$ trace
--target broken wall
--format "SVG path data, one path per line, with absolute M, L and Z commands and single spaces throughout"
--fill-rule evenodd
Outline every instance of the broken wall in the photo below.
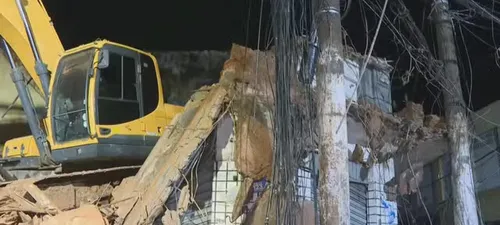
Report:
M 214 132 L 215 143 L 213 147 L 213 151 L 204 158 L 204 162 L 198 167 L 198 179 L 196 182 L 196 194 L 194 198 L 198 205 L 191 205 L 187 211 L 182 215 L 181 224 L 185 225 L 204 224 L 216 225 L 237 224 L 241 224 L 242 218 L 232 220 L 232 216 L 233 210 L 239 190 L 242 185 L 243 179 L 236 169 L 234 160 L 235 140 L 234 126 L 233 119 L 227 114 L 221 117 Z
M 273 87 L 274 75 L 274 53 L 255 51 L 234 44 L 231 51 L 231 57 L 225 64 L 223 75 L 230 77 L 237 83 L 232 93 L 233 99 L 230 109 L 232 119 L 234 123 L 234 148 L 233 159 L 235 168 L 242 177 L 242 182 L 238 189 L 231 215 L 231 222 L 236 222 L 237 217 L 245 220 L 247 224 L 263 224 L 266 212 L 263 207 L 270 197 L 264 193 L 269 192 L 267 184 L 272 178 L 272 159 L 273 145 L 272 122 L 274 99 Z
M 344 63 L 344 70 L 346 98 L 350 99 L 352 95 L 354 101 L 363 101 L 377 106 L 382 111 L 386 113 L 392 113 L 391 79 L 390 75 L 393 69 L 386 60 L 382 58 L 372 57 L 367 58 L 367 57 L 353 51 L 347 51 Z M 365 60 L 368 60 L 367 65 L 363 74 L 361 74 L 362 66 Z M 357 89 L 356 88 L 356 83 L 359 83 Z M 353 94 L 347 92 L 355 92 Z
M 350 168 L 351 178 L 353 173 L 361 175 L 353 177 L 367 183 L 368 193 L 368 223 L 397 224 L 398 207 L 397 196 L 416 192 L 424 177 L 433 175 L 424 171 L 421 165 L 434 160 L 445 153 L 448 145 L 445 138 L 446 130 L 443 119 L 433 115 L 424 115 L 421 105 L 410 103 L 401 111 L 394 114 L 383 113 L 380 109 L 369 104 L 362 103 L 355 106 L 349 111 L 351 127 L 348 123 L 348 130 L 355 128 L 358 133 L 355 135 L 357 143 L 352 143 L 353 139 L 349 140 L 350 144 L 359 144 L 361 148 L 355 148 L 350 152 L 351 160 L 359 164 Z M 359 154 L 357 149 L 362 149 L 363 154 Z M 364 128 L 364 132 L 360 132 L 360 127 Z M 365 134 L 368 139 L 366 144 L 365 140 Z M 356 167 L 360 170 L 351 170 Z
M 399 191 L 404 199 L 405 207 L 410 209 L 410 213 L 417 218 L 417 222 L 428 221 L 427 212 L 434 216 L 435 221 L 439 221 L 443 224 L 446 224 L 453 220 L 452 216 L 452 190 L 451 157 L 446 140 L 440 140 L 438 141 L 423 143 L 416 148 L 413 154 L 409 155 L 408 160 L 416 163 L 411 164 L 412 168 L 405 171 L 399 175 L 400 181 Z M 500 217 L 500 213 L 492 209 L 500 200 L 500 180 L 498 167 L 499 163 L 499 158 L 493 149 L 493 153 L 479 158 L 477 154 L 473 154 L 473 159 L 475 159 L 473 170 L 475 183 L 476 195 L 480 209 L 482 220 L 486 222 L 490 222 L 497 221 Z M 477 152 L 476 145 L 472 145 L 471 151 Z M 494 145 L 490 142 L 480 144 L 486 147 L 490 144 Z M 401 180 L 407 180 L 407 182 L 401 182 Z
M 229 113 L 217 120 L 215 156 L 214 161 L 214 177 L 212 184 L 211 208 L 200 209 L 196 213 L 200 216 L 211 218 L 209 224 L 239 224 L 244 218 L 247 224 L 263 224 L 267 209 L 267 203 L 270 198 L 267 182 L 272 178 L 272 153 L 273 143 L 271 118 L 273 114 L 273 92 L 272 85 L 274 70 L 274 55 L 269 52 L 256 52 L 241 46 L 234 45 L 231 52 L 231 59 L 226 61 L 221 75 L 222 79 L 220 85 L 228 88 L 228 109 Z M 209 212 L 207 216 L 203 212 Z
M 270 117 L 274 103 L 273 83 L 275 79 L 274 74 L 274 56 L 269 52 L 262 52 L 254 51 L 238 46 L 233 46 L 231 57 L 225 65 L 232 65 L 236 75 L 240 75 L 236 79 L 248 85 L 242 92 L 247 104 L 240 104 L 236 103 L 233 107 L 245 110 L 244 116 L 255 118 L 263 124 L 267 120 L 253 114 L 261 112 L 265 116 Z M 394 179 L 394 163 L 391 159 L 383 163 L 377 163 L 368 168 L 358 162 L 350 162 L 350 173 L 352 185 L 359 184 L 364 185 L 365 196 L 360 204 L 365 206 L 365 210 L 372 209 L 364 218 L 359 218 L 366 222 L 383 221 L 383 224 L 397 224 L 397 215 L 395 198 L 387 193 L 385 183 Z M 313 179 L 309 168 L 299 168 L 299 181 L 302 187 L 298 191 L 299 199 L 303 199 L 303 218 L 307 218 L 304 224 L 310 224 L 314 222 L 314 216 L 307 216 L 308 209 L 314 211 L 312 199 Z M 365 146 L 369 146 L 370 138 L 364 125 L 357 117 L 350 115 L 348 119 L 348 137 L 350 145 L 348 151 L 353 152 L 356 143 Z M 245 181 L 241 187 L 240 192 L 248 196 L 237 196 L 242 199 L 256 197 L 253 184 L 264 176 L 257 173 L 246 173 L 239 170 L 244 176 Z M 301 86 L 295 76 L 291 76 L 291 101 L 300 107 L 305 108 L 304 99 L 301 98 Z M 236 147 L 235 151 L 254 152 L 262 152 L 263 146 L 269 146 L 267 151 L 272 151 L 272 142 L 267 143 L 263 138 L 247 139 L 249 146 L 253 142 L 264 145 L 259 148 L 251 148 L 247 149 Z M 352 89 L 356 82 L 355 78 L 360 78 L 356 74 L 356 64 L 352 63 L 347 65 L 352 73 L 346 73 L 355 79 L 346 89 L 346 93 L 349 97 L 353 95 Z M 265 215 L 249 214 L 253 216 L 250 221 L 254 224 L 260 224 L 264 222 Z M 306 141 L 306 145 L 300 147 L 309 148 L 314 148 L 314 140 Z M 370 151 L 363 151 L 363 162 L 368 161 Z M 259 162 L 268 162 L 267 157 L 260 157 L 252 160 Z M 257 202 L 254 213 L 264 213 Z M 265 192 L 259 194 L 263 199 L 258 201 L 267 201 Z M 238 134 L 238 113 L 236 109 L 236 131 Z M 382 106 L 387 111 L 391 111 L 387 106 L 388 99 Z M 251 134 L 261 133 L 255 126 Z M 311 122 L 311 118 L 304 118 L 302 122 Z M 375 64 L 367 69 L 379 69 Z M 238 138 L 250 136 L 235 136 L 238 143 Z M 242 210 L 238 211 L 234 216 L 240 215 Z M 297 137 L 305 138 L 309 136 L 299 135 Z M 256 63 L 258 56 L 260 64 Z M 251 158 L 245 160 L 251 163 Z M 355 193 L 352 200 L 356 200 Z M 268 129 L 271 130 L 271 126 L 267 125 Z M 247 100 L 254 96 L 253 100 Z M 350 210 L 355 210 L 352 206 Z M 270 218 L 272 224 L 273 218 Z M 248 182 L 245 178 L 250 179 Z

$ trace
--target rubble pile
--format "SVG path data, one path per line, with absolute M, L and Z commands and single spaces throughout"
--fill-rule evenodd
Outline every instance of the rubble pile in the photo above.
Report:
M 99 225 L 105 225 L 110 224 L 104 215 L 98 206 L 104 206 L 103 201 L 110 196 L 110 192 L 113 188 L 112 184 L 107 185 L 77 188 L 72 185 L 68 185 L 41 190 L 35 183 L 37 181 L 33 179 L 24 179 L 12 183 L 0 189 L 0 224 L 7 225 L 12 225 L 16 224 L 23 225 L 61 225 L 65 224 L 76 225 L 92 224 Z
M 446 126 L 443 119 L 435 115 L 424 115 L 422 105 L 411 102 L 402 110 L 393 115 L 382 112 L 377 106 L 366 102 L 360 102 L 356 105 L 353 105 L 349 113 L 353 116 L 358 118 L 362 122 L 369 140 L 369 146 L 372 151 L 372 155 L 373 163 L 379 162 L 383 162 L 390 158 L 398 154 L 404 154 L 413 149 L 420 143 L 428 141 L 441 139 L 446 136 Z
M 436 115 L 424 115 L 422 105 L 411 102 L 409 102 L 405 108 L 401 111 L 395 114 L 402 119 L 399 128 L 401 131 L 399 139 L 404 141 L 406 148 L 399 150 L 409 150 L 415 148 L 419 143 L 432 140 L 436 140 L 444 138 L 447 135 L 446 126 L 444 119 L 439 117 Z
M 398 190 L 399 194 L 415 193 L 423 179 L 423 165 L 431 161 L 436 158 L 446 150 L 446 139 L 447 131 L 444 119 L 436 115 L 424 115 L 423 106 L 409 101 L 404 109 L 391 115 L 383 112 L 375 105 L 365 102 L 360 102 L 356 105 L 353 105 L 349 112 L 351 116 L 358 119 L 362 123 L 369 140 L 368 145 L 371 150 L 368 162 L 361 162 L 366 168 L 376 163 L 382 163 L 392 159 L 396 165 L 396 173 L 399 177 L 390 184 L 386 184 L 389 189 Z

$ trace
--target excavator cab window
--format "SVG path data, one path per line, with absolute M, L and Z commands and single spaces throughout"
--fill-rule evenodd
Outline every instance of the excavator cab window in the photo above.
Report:
M 89 137 L 88 128 L 88 119 L 86 103 L 88 89 L 88 78 L 92 71 L 92 63 L 95 49 L 91 49 L 76 53 L 63 57 L 60 61 L 56 72 L 55 81 L 52 91 L 53 125 L 56 142 L 63 142 L 87 138 Z
M 142 92 L 143 106 L 144 116 L 154 111 L 158 107 L 159 103 L 159 95 L 158 80 L 155 69 L 153 61 L 151 57 L 140 53 L 140 74 L 142 87 L 141 88 Z
M 137 55 L 127 51 L 117 48 L 117 51 L 109 50 L 109 65 L 105 68 L 99 69 L 98 76 L 98 94 L 97 98 L 98 108 L 98 124 L 103 125 L 115 125 L 131 121 L 141 117 L 141 111 L 138 93 L 138 76 L 137 66 L 138 64 Z

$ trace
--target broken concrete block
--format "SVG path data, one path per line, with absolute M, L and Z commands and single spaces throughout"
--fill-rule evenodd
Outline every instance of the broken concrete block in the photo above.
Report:
M 408 102 L 405 108 L 396 114 L 398 115 L 398 116 L 410 121 L 414 122 L 417 126 L 423 126 L 424 116 L 423 106 L 420 104 L 415 103 L 411 102 Z
M 76 191 L 73 185 L 71 184 L 67 184 L 69 185 L 64 185 L 60 186 L 50 187 L 44 190 L 45 193 L 59 209 L 63 210 L 67 210 L 76 208 L 78 205 L 76 199 Z
M 432 129 L 444 129 L 446 128 L 446 124 L 444 120 L 440 117 L 432 114 L 433 115 L 429 115 L 425 116 L 424 121 L 424 126 L 429 128 Z
M 14 213 L 14 211 L 0 215 L 0 224 L 10 225 L 14 225 L 19 223 L 19 218 L 15 211 Z
M 166 211 L 164 215 L 161 220 L 164 225 L 180 225 L 181 223 L 179 215 L 177 211 L 167 210 Z
M 85 205 L 73 210 L 62 212 L 55 216 L 49 218 L 41 223 L 40 225 L 85 225 L 89 224 L 96 225 L 109 225 L 108 221 L 104 218 L 102 216 L 97 206 L 91 205 Z

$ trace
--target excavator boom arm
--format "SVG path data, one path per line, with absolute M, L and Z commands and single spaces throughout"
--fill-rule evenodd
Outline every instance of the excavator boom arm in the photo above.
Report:
M 25 68 L 28 74 L 33 80 L 39 90 L 43 92 L 42 83 L 35 70 L 35 57 L 19 10 L 15 0 L 0 0 L 0 35 L 9 45 Z M 22 0 L 28 21 L 29 20 L 39 56 L 47 66 L 49 71 L 54 72 L 58 60 L 64 49 L 50 18 L 47 13 L 41 0 Z

